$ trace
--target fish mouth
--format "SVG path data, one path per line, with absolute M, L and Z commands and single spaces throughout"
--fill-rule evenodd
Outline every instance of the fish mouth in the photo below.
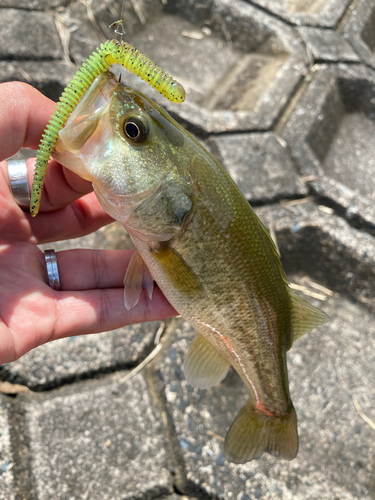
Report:
M 105 118 L 109 113 L 110 108 L 114 95 L 120 84 L 115 76 L 109 71 L 98 76 L 94 81 L 90 88 L 76 107 L 71 114 L 64 127 L 59 132 L 57 142 L 52 156 L 61 164 L 83 178 L 92 181 L 92 177 L 85 166 L 86 161 L 96 157 L 104 142 L 108 142 L 112 133 Z
M 114 74 L 108 72 L 98 76 L 94 81 L 91 87 L 73 111 L 64 127 L 59 133 L 59 137 L 60 149 L 63 144 L 64 149 L 74 152 L 81 150 L 85 144 L 95 131 L 101 118 L 108 110 L 110 106 L 115 92 L 118 88 L 120 84 Z

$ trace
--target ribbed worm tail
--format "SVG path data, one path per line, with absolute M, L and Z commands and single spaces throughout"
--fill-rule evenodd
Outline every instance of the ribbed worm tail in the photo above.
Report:
M 59 132 L 65 125 L 72 112 L 89 88 L 97 76 L 101 73 L 107 71 L 110 65 L 118 63 L 144 80 L 170 100 L 176 102 L 183 102 L 185 98 L 185 91 L 181 85 L 143 54 L 131 45 L 127 43 L 112 40 L 104 43 L 84 62 L 67 86 L 61 96 L 60 100 L 45 129 L 40 143 L 36 161 L 30 204 L 30 212 L 32 216 L 36 216 L 39 210 L 44 181 L 49 159 L 55 148 Z

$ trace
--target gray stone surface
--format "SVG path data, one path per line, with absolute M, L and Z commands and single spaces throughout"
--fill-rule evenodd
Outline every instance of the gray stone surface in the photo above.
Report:
M 338 32 L 331 30 L 306 27 L 300 27 L 298 31 L 311 53 L 314 60 L 318 60 L 320 62 L 359 62 L 360 58 L 346 39 Z
M 37 12 L 12 9 L 1 9 L 0 38 L 1 42 L 0 49 L 0 59 L 18 59 L 16 60 L 29 59 L 33 60 L 40 59 L 57 59 L 62 57 L 62 48 L 53 17 L 49 14 L 45 12 Z M 18 36 L 20 30 L 23 36 Z
M 375 245 L 373 237 L 365 231 L 356 229 L 348 225 L 346 221 L 330 212 L 326 206 L 317 206 L 313 203 L 298 201 L 293 205 L 285 203 L 283 208 L 275 206 L 260 207 L 256 209 L 258 215 L 267 227 L 272 227 L 276 234 L 284 267 L 288 274 L 295 275 L 303 270 L 316 281 L 339 293 L 353 301 L 359 302 L 375 313 Z
M 345 25 L 343 31 L 344 35 L 352 45 L 363 61 L 375 68 L 375 57 L 374 53 L 375 49 L 375 37 L 374 33 L 375 25 L 375 5 L 373 2 L 366 0 L 359 0 L 356 4 L 347 23 Z
M 0 83 L 10 81 L 20 81 L 28 83 L 40 91 L 52 100 L 57 101 L 66 86 L 75 72 L 75 69 L 63 62 L 41 61 L 0 61 Z
M 311 82 L 294 108 L 288 121 L 281 134 L 289 143 L 301 174 L 309 179 L 311 186 L 317 194 L 334 206 L 338 206 L 342 213 L 349 219 L 354 219 L 368 228 L 374 227 L 375 215 L 373 203 L 375 189 L 373 172 L 374 124 L 375 109 L 373 96 L 375 89 L 375 72 L 369 68 L 341 64 L 333 67 L 323 65 L 318 68 Z
M 16 9 L 39 10 L 43 10 L 58 9 L 68 4 L 71 0 L 0 0 L 0 8 L 12 8 Z
M 201 40 L 183 40 L 174 33 L 177 43 L 176 48 L 180 54 L 185 52 L 194 65 L 187 67 L 184 60 L 177 61 L 175 74 L 186 86 L 189 93 L 191 85 L 191 75 L 198 73 L 201 77 L 192 81 L 193 86 L 192 99 L 187 102 L 185 106 L 174 110 L 183 123 L 202 133 L 210 133 L 264 129 L 269 129 L 282 111 L 290 96 L 295 90 L 301 79 L 307 64 L 307 55 L 290 28 L 271 17 L 243 2 L 232 2 L 228 0 L 218 0 L 214 2 L 208 2 L 197 27 L 211 28 L 212 34 Z M 197 17 L 201 4 L 193 2 L 173 2 L 194 24 L 190 27 L 190 31 L 196 31 Z M 206 72 L 212 80 L 204 89 Z M 226 61 L 224 67 L 219 60 L 223 55 Z M 203 56 L 206 62 L 199 62 Z
M 5 379 L 13 383 L 23 384 L 35 390 L 48 389 L 82 378 L 92 377 L 99 374 L 132 367 L 147 356 L 153 348 L 155 335 L 163 325 L 158 322 L 152 322 L 124 327 L 114 331 L 97 334 L 71 337 L 54 341 L 31 351 L 15 362 L 0 366 L 0 379 Z
M 210 144 L 213 154 L 226 169 L 250 202 L 254 204 L 274 202 L 279 199 L 296 198 L 307 195 L 308 191 L 297 178 L 297 171 L 289 153 L 287 143 L 273 133 L 258 134 L 238 134 L 212 137 Z
M 291 23 L 298 25 L 308 25 L 334 28 L 338 24 L 352 0 L 245 0 L 252 4 L 258 5 Z
M 10 404 L 8 399 L 0 393 L 0 500 L 15 500 L 15 496 L 16 494 L 13 473 L 14 459 L 11 451 L 10 434 L 9 409 Z
M 69 499 L 111 500 L 115 498 L 138 500 L 157 498 L 173 492 L 171 475 L 168 469 L 168 457 L 160 411 L 155 407 L 143 375 L 138 375 L 125 384 L 120 382 L 124 374 L 120 373 L 101 383 L 88 382 L 75 385 L 47 394 L 22 396 L 20 405 L 25 415 L 25 430 L 28 434 L 31 470 L 31 496 L 40 500 Z

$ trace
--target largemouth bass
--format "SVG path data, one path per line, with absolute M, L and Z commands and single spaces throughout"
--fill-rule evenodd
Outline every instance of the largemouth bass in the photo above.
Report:
M 129 309 L 138 303 L 141 290 L 145 287 L 151 300 L 154 280 L 176 310 L 193 325 L 197 333 L 188 351 L 184 366 L 185 374 L 189 383 L 198 388 L 207 388 L 223 380 L 231 364 L 247 386 L 250 398 L 237 416 L 226 436 L 224 448 L 228 460 L 241 463 L 260 457 L 263 452 L 287 459 L 293 459 L 299 451 L 296 414 L 289 394 L 286 355 L 294 340 L 327 320 L 326 315 L 294 294 L 287 281 L 275 246 L 267 231 L 229 175 L 207 151 L 157 104 L 139 92 L 123 86 L 111 72 L 97 78 L 60 133 L 54 156 L 60 163 L 91 182 L 102 206 L 113 218 L 121 222 L 132 237 L 136 248 L 126 273 L 124 284 L 125 306 Z

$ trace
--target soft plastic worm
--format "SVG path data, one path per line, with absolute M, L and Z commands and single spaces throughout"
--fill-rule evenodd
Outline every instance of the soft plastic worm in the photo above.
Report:
M 185 89 L 168 74 L 153 63 L 150 59 L 128 43 L 111 40 L 101 45 L 82 65 L 65 89 L 55 110 L 43 133 L 37 156 L 34 175 L 30 206 L 30 212 L 33 217 L 38 214 L 44 181 L 49 159 L 55 148 L 59 132 L 65 125 L 69 117 L 96 77 L 101 73 L 107 71 L 112 64 L 118 63 L 147 82 L 171 101 L 178 102 L 183 102 L 185 98 Z

